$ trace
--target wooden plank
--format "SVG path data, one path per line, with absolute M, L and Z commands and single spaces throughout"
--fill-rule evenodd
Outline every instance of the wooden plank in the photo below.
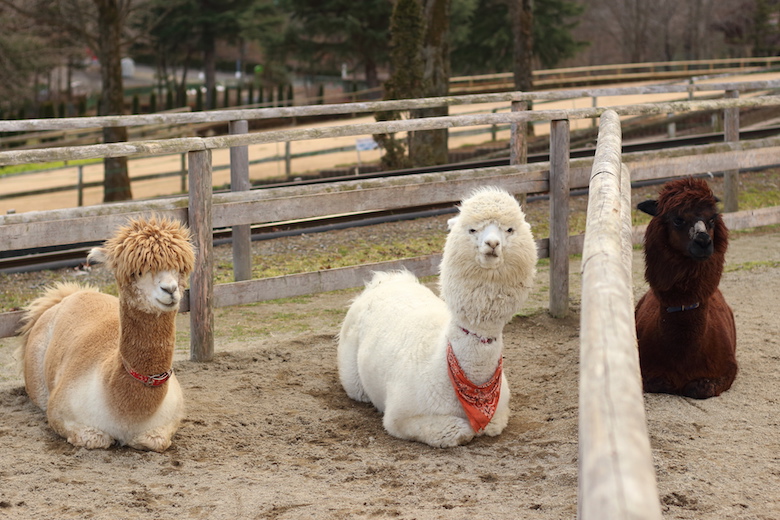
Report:
M 724 221 L 729 229 L 737 230 L 746 229 L 764 226 L 780 224 L 780 206 L 748 210 L 725 214 L 723 216 Z
M 254 190 L 247 192 L 219 194 L 215 196 L 214 223 L 216 227 L 254 223 L 292 220 L 319 216 L 417 206 L 458 201 L 474 188 L 488 184 L 502 187 L 515 194 L 547 191 L 547 172 L 520 175 L 502 174 L 494 170 L 511 171 L 512 167 L 502 168 L 431 174 L 399 178 L 347 181 L 301 190 L 290 189 Z
M 724 219 L 729 229 L 736 230 L 776 224 L 780 224 L 780 206 L 742 211 L 724 215 Z M 22 313 L 7 312 L 0 314 L 0 337 L 14 336 Z M 569 255 L 582 253 L 585 234 L 568 236 L 568 251 Z M 265 282 L 256 279 L 262 286 L 252 290 L 264 299 L 260 300 L 275 299 L 274 294 L 286 294 L 282 293 L 267 292 L 272 284 L 284 284 L 284 282 Z M 233 297 L 229 294 L 235 289 L 223 289 L 224 283 L 214 286 L 215 299 L 222 301 L 222 306 L 228 305 Z M 543 238 L 536 241 L 539 258 L 549 258 L 549 239 Z M 632 244 L 642 244 L 645 225 L 632 228 Z M 301 287 L 301 294 L 312 294 L 316 292 L 316 288 L 323 284 L 315 283 L 308 285 L 298 282 Z M 186 292 L 180 307 L 180 312 L 189 312 L 189 291 Z M 422 257 L 403 260 L 409 265 L 422 261 Z M 415 271 L 420 276 L 434 275 L 436 271 Z
M 217 285 L 215 293 L 215 306 L 222 307 L 330 291 L 359 287 L 371 278 L 372 272 L 395 270 L 405 268 L 420 277 L 438 274 L 438 269 L 441 259 L 441 253 L 421 257 L 312 272 Z
M 582 297 L 580 339 L 579 432 L 579 486 L 578 519 L 586 520 L 610 518 L 660 520 L 661 512 L 646 423 L 636 344 L 630 267 L 625 265 L 626 249 L 630 247 L 625 238 L 625 220 L 630 219 L 621 190 L 620 129 L 617 113 L 607 112 L 602 118 L 591 180 L 582 268 Z
M 11 337 L 16 335 L 18 330 L 21 325 L 21 321 L 25 311 L 9 311 L 11 312 L 0 313 L 0 338 L 5 337 Z
M 189 295 L 190 321 L 190 358 L 194 361 L 209 361 L 213 359 L 214 343 L 213 290 L 213 262 L 212 185 L 212 173 L 211 150 L 189 152 L 188 160 L 190 185 L 188 220 L 196 250 L 195 266 L 190 279 L 191 288 Z
M 252 275 L 251 232 L 250 225 L 233 225 L 231 234 L 232 242 L 234 281 L 250 280 Z M 246 191 L 250 189 L 248 147 L 244 146 L 230 148 L 231 191 Z M 244 120 L 230 122 L 229 129 L 231 134 L 240 134 L 248 132 L 248 122 Z
M 208 149 L 217 149 L 237 146 L 384 133 L 425 130 L 519 122 L 590 118 L 599 116 L 607 109 L 600 107 L 588 107 L 579 109 L 557 110 L 547 110 L 435 117 L 315 128 L 302 128 L 200 138 L 183 138 L 153 141 L 139 141 L 56 148 L 10 151 L 0 151 L 0 166 L 66 160 L 111 157 L 154 156 Z M 616 106 L 609 108 L 622 115 L 660 115 L 672 112 L 687 112 L 707 110 L 721 110 L 728 107 L 754 107 L 775 106 L 780 104 L 780 96 L 762 96 L 749 98 L 731 99 L 699 100 Z M 230 112 L 235 112 L 233 120 L 241 118 L 237 111 L 226 111 L 219 117 L 223 117 Z M 404 100 L 409 105 L 419 105 L 418 100 Z M 252 114 L 249 110 L 243 117 L 250 120 Z M 106 126 L 120 126 L 109 122 L 105 122 Z M 2 131 L 4 121 L 0 121 L 0 131 Z M 110 118 L 123 116 L 105 116 Z
M 549 310 L 552 317 L 563 318 L 568 314 L 569 294 L 569 267 L 568 244 L 569 198 L 569 167 L 570 143 L 569 120 L 555 120 L 551 124 L 550 147 L 550 235 L 550 247 L 549 251 L 550 265 L 550 297 Z
M 183 221 L 187 219 L 186 206 L 187 200 L 183 198 L 143 202 L 145 203 L 110 204 L 71 209 L 21 213 L 12 215 L 0 216 L 0 242 L 5 250 L 17 250 L 76 243 L 102 241 L 112 236 L 115 230 L 131 218 L 140 215 L 153 213 Z
M 665 179 L 699 174 L 778 165 L 780 147 L 762 148 L 758 149 L 750 147 L 731 151 L 710 153 L 675 157 L 660 153 L 624 154 L 624 162 L 630 167 L 633 181 Z M 702 147 L 701 152 L 705 152 L 707 147 Z

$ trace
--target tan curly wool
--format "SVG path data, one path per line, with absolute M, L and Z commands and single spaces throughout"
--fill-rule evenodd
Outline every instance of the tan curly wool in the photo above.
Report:
M 179 221 L 153 216 L 147 219 L 141 218 L 133 220 L 118 230 L 112 238 L 106 241 L 101 250 L 107 265 L 115 274 L 117 280 L 121 285 L 130 282 L 135 274 L 173 270 L 188 275 L 194 268 L 194 252 L 190 240 L 190 230 Z

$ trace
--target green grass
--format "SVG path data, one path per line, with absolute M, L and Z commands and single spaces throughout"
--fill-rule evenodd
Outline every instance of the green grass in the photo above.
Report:
M 254 256 L 253 262 L 252 278 L 263 278 L 323 270 L 411 257 L 421 256 L 441 251 L 446 237 L 441 232 L 439 237 L 434 235 L 394 241 L 381 242 L 361 240 L 350 245 L 350 247 L 339 246 L 319 251 L 309 251 L 304 255 L 286 255 L 282 261 L 281 255 L 268 256 Z M 216 268 L 216 283 L 224 283 L 233 281 L 232 264 L 228 262 L 222 262 Z
M 727 264 L 725 267 L 725 272 L 746 271 L 752 271 L 760 269 L 769 268 L 776 268 L 780 267 L 780 261 L 750 261 L 737 264 L 729 265 Z
M 59 161 L 44 163 L 37 163 L 14 165 L 4 166 L 0 166 L 0 177 L 7 175 L 30 171 L 45 170 L 65 167 L 68 166 L 75 166 L 101 163 L 103 159 L 80 159 L 82 160 Z

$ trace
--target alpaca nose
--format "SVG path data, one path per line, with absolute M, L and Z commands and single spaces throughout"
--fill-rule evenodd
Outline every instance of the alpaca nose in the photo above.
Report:
M 168 294 L 172 296 L 177 292 L 178 286 L 176 283 L 170 283 L 168 284 L 163 284 L 160 286 L 161 290 Z
M 695 235 L 694 241 L 701 247 L 707 247 L 711 242 L 711 237 L 706 232 L 700 232 Z
M 489 238 L 485 240 L 485 244 L 489 246 L 490 248 L 494 250 L 500 245 L 500 241 L 499 239 L 490 237 L 491 238 Z

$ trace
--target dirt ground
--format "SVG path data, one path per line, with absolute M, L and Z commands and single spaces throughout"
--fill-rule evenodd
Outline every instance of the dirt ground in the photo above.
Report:
M 536 291 L 526 307 L 505 329 L 505 369 L 512 390 L 511 419 L 505 433 L 495 438 L 479 438 L 466 446 L 444 450 L 389 437 L 382 428 L 380 414 L 368 405 L 350 401 L 341 388 L 336 370 L 334 338 L 354 290 L 217 310 L 215 361 L 199 364 L 188 360 L 188 315 L 180 316 L 175 367 L 187 399 L 187 418 L 166 453 L 147 453 L 125 448 L 92 451 L 73 447 L 50 431 L 44 416 L 27 398 L 11 357 L 19 340 L 0 339 L 0 450 L 4 463 L 0 469 L 0 517 L 12 519 L 256 518 L 285 519 L 400 518 L 421 520 L 490 518 L 573 519 L 577 508 L 577 404 L 579 301 L 579 261 L 571 260 L 571 316 L 557 321 L 545 313 L 548 270 L 540 264 Z M 775 306 L 780 289 L 780 232 L 743 234 L 733 237 L 721 286 L 737 317 L 739 374 L 731 391 L 705 402 L 665 395 L 646 395 L 645 402 L 661 501 L 665 518 L 700 519 L 780 519 L 780 429 L 778 422 L 780 323 Z M 636 296 L 644 292 L 641 251 L 634 254 Z

